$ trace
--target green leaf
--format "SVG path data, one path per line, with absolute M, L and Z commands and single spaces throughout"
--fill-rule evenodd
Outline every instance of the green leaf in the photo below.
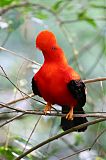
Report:
M 37 18 L 42 19 L 47 19 L 48 17 L 48 15 L 42 12 L 37 12 L 36 15 Z
M 3 7 L 12 3 L 14 0 L 0 0 L 0 7 Z
M 25 143 L 28 141 L 24 139 L 24 138 L 16 136 L 15 138 L 14 136 L 15 140 L 18 140 L 20 142 L 25 144 Z
M 14 4 L 17 4 L 21 1 L 19 0 L 0 0 L 0 7 L 5 7 L 3 6 L 11 5 L 12 1 Z
M 97 26 L 94 19 L 88 16 L 87 14 L 87 10 L 83 10 L 82 12 L 78 13 L 78 19 L 80 20 L 84 20 L 88 23 L 94 27 L 96 27 Z
M 13 160 L 14 158 L 13 153 L 12 155 L 12 150 L 8 148 L 2 147 L 0 147 L 0 157 L 3 159 Z
M 86 12 L 88 11 L 84 10 L 78 13 L 78 18 L 79 20 L 83 20 L 86 16 L 87 13 Z
M 85 20 L 86 21 L 94 27 L 96 27 L 97 26 L 94 19 L 90 18 L 91 17 L 86 17 Z
M 52 7 L 53 11 L 57 11 L 58 10 L 60 6 L 63 1 L 64 0 L 58 0 Z

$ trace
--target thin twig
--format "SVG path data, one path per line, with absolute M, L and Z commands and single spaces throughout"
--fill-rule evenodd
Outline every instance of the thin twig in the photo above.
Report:
M 2 106 L 11 110 L 13 110 L 17 112 L 21 112 L 24 113 L 25 111 L 21 109 L 17 108 L 10 107 L 10 106 L 6 104 L 0 103 L 0 108 Z
M 42 65 L 37 62 L 25 57 L 21 55 L 19 55 L 16 53 L 3 47 L 0 47 L 0 50 L 2 50 L 10 53 L 14 55 L 27 61 L 40 66 Z
M 77 152 L 78 150 L 78 149 L 75 145 L 70 143 L 69 140 L 68 141 L 65 137 L 61 137 L 60 140 L 63 140 L 61 141 L 65 143 L 65 146 L 66 144 L 68 148 L 74 152 Z
M 5 45 L 9 38 L 12 32 L 8 31 L 7 35 L 3 42 L 2 41 L 1 47 L 3 47 Z M 1 50 L 1 49 L 0 48 L 0 50 Z
M 43 110 L 41 111 L 37 110 L 39 109 L 33 110 L 24 110 L 17 108 L 13 108 L 5 104 L 0 104 L 0 105 L 12 110 L 16 110 L 14 111 L 19 112 L 26 114 L 41 115 L 45 115 L 44 111 Z M 73 117 L 95 117 L 102 118 L 106 118 L 106 113 L 105 112 L 101 113 L 96 113 L 84 114 L 80 114 L 80 111 L 79 114 L 74 114 Z M 59 111 L 57 112 L 46 113 L 46 116 L 55 116 L 62 117 L 67 115 L 65 114 L 59 113 Z
M 34 132 L 41 118 L 41 116 L 39 116 L 39 117 L 33 128 L 33 129 L 30 134 L 27 141 L 26 142 L 23 152 L 26 150 L 27 144 L 28 144 L 30 139 Z
M 7 111 L 5 112 L 0 112 L 0 115 L 3 114 L 5 115 L 11 113 L 9 114 L 17 112 L 15 111 Z
M 99 77 L 101 78 L 96 78 L 92 79 L 84 80 L 83 81 L 85 84 L 90 83 L 101 81 L 106 81 L 106 77 Z
M 62 158 L 58 160 L 63 160 L 76 155 L 80 153 L 90 149 L 90 147 L 88 147 L 88 148 L 77 151 L 77 152 L 63 158 Z
M 24 94 L 25 95 L 30 97 L 28 98 L 30 98 L 36 101 L 45 105 L 45 103 L 32 97 L 31 97 L 26 93 L 19 89 L 10 79 L 7 75 L 2 66 L 0 64 L 0 67 L 2 70 L 4 74 L 4 77 L 16 88 L 19 92 Z
M 78 22 L 85 21 L 86 19 L 86 18 L 81 20 L 77 18 L 76 19 L 66 20 L 61 21 L 60 25 L 73 23 Z M 93 20 L 98 21 L 105 21 L 106 19 L 106 17 L 94 17 Z
M 68 130 L 59 134 L 48 139 L 44 141 L 33 147 L 24 153 L 20 155 L 20 156 L 15 159 L 15 160 L 19 160 L 27 155 L 33 151 L 51 142 L 61 137 L 63 137 L 63 136 L 75 131 L 84 127 L 98 123 L 106 120 L 106 118 L 98 118 L 100 119 L 93 120 L 89 122 L 79 125 Z
M 34 95 L 35 94 L 32 93 L 28 94 L 28 95 L 21 98 L 19 98 L 10 102 L 6 103 L 6 105 L 11 105 L 18 102 L 25 100 L 34 96 Z
M 102 130 L 97 136 L 91 146 L 90 149 L 91 150 L 97 141 L 104 132 L 106 132 L 106 128 Z
M 7 103 L 7 105 L 12 105 L 13 104 L 21 101 L 32 97 L 35 96 L 33 93 L 31 93 L 27 95 L 26 96 L 15 100 Z M 86 84 L 97 82 L 100 81 L 106 81 L 106 77 L 100 77 L 102 78 L 97 78 L 85 80 L 82 81 Z
M 17 115 L 14 117 L 13 117 L 10 119 L 6 121 L 0 125 L 0 128 L 9 123 L 16 119 L 17 119 L 25 114 L 26 113 L 21 113 L 23 114 Z
M 30 6 L 33 7 L 38 7 L 36 8 L 40 9 L 38 8 L 43 9 L 53 14 L 55 13 L 49 8 L 41 4 L 37 3 L 25 2 L 24 2 L 17 4 L 13 4 L 3 8 L 0 10 L 0 16 L 4 14 L 10 10 L 17 8 L 21 8 Z

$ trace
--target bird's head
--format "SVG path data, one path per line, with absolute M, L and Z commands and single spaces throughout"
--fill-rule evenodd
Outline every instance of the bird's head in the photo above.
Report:
M 45 31 L 41 31 L 38 35 L 36 39 L 36 48 L 37 48 L 42 51 L 42 52 L 44 56 L 45 60 L 49 60 L 53 62 L 54 60 L 55 62 L 58 61 L 62 62 L 64 59 L 66 62 L 66 59 L 64 55 L 64 53 L 60 47 L 59 46 L 56 39 L 55 35 L 51 32 L 47 30 L 43 30 Z
M 45 31 L 41 31 L 38 35 L 36 39 L 36 47 L 42 51 L 44 51 L 51 47 L 53 47 L 53 45 L 56 45 L 57 41 L 56 43 L 56 38 L 54 34 L 51 32 L 47 30 L 43 30 Z

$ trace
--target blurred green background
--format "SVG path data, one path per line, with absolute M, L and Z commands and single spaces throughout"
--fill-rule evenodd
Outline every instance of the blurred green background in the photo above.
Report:
M 10 79 L 19 89 L 28 94 L 32 93 L 31 84 L 32 77 L 39 67 L 31 62 L 17 56 L 18 55 L 28 58 L 41 64 L 43 63 L 43 56 L 35 47 L 35 39 L 37 34 L 42 30 L 48 29 L 52 31 L 56 36 L 59 44 L 63 49 L 70 65 L 81 75 L 82 79 L 87 79 L 106 76 L 106 0 L 0 0 L 0 46 L 12 51 L 16 53 L 17 55 L 12 54 L 7 51 L 0 50 L 0 66 L 2 66 L 5 72 Z M 58 117 L 31 115 L 25 115 L 3 126 L 1 125 L 11 118 L 19 114 L 8 109 L 0 107 L 0 160 L 11 160 L 24 152 L 24 150 L 28 149 L 36 145 L 52 136 L 62 132 L 59 126 L 60 124 L 60 118 Z M 71 133 L 38 149 L 22 159 L 31 160 L 59 160 L 66 156 L 76 153 L 78 150 L 89 147 L 93 142 L 98 134 L 106 127 L 106 123 L 102 122 L 95 125 L 90 126 L 85 133 Z M 84 108 L 85 112 L 106 112 L 106 82 L 96 82 L 98 83 L 87 84 L 87 88 L 88 92 L 87 97 L 87 102 Z M 105 132 L 100 137 L 93 147 L 91 151 L 86 151 L 65 159 L 70 160 L 106 160 L 106 136 Z M 7 103 L 23 97 L 24 95 L 17 90 L 4 75 L 3 71 L 0 67 L 0 103 L 3 104 L 8 104 Z M 36 109 L 43 109 L 45 106 L 31 99 L 29 99 L 12 104 L 11 107 L 16 108 L 33 110 Z M 90 120 L 94 118 L 87 118 Z

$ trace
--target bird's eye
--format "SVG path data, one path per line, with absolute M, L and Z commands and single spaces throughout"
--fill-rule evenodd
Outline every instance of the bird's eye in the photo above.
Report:
M 50 49 L 54 50 L 58 49 L 54 46 Z

